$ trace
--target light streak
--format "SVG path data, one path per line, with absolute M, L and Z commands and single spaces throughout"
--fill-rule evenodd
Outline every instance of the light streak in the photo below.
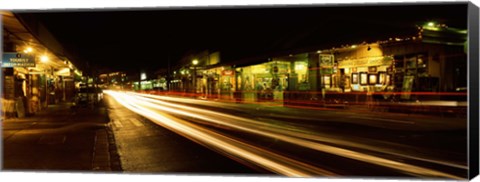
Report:
M 133 111 L 150 119 L 158 124 L 183 135 L 205 144 L 219 148 L 224 151 L 250 161 L 272 171 L 289 176 L 300 177 L 304 177 L 311 176 L 311 173 L 316 174 L 321 174 L 330 176 L 335 175 L 334 173 L 305 164 L 298 161 L 294 161 L 284 157 L 262 149 L 235 140 L 192 124 L 186 121 L 155 112 L 139 105 L 139 101 L 125 95 L 123 95 L 109 91 L 105 92 L 111 95 L 121 104 Z
M 334 139 L 331 137 L 322 137 L 317 133 L 313 134 L 305 133 L 307 131 L 297 129 L 283 125 L 283 126 L 276 125 L 245 118 L 208 110 L 177 104 L 170 103 L 158 100 L 146 99 L 141 97 L 154 98 L 173 101 L 180 101 L 189 103 L 196 102 L 197 100 L 181 98 L 176 98 L 160 96 L 130 92 L 129 94 L 136 95 L 138 99 L 142 99 L 151 102 L 181 109 L 197 112 L 203 114 L 203 115 L 194 114 L 186 112 L 178 112 L 178 110 L 152 105 L 150 106 L 163 110 L 186 115 L 193 117 L 201 118 L 207 121 L 214 122 L 217 124 L 221 124 L 238 129 L 259 134 L 260 131 L 253 131 L 248 128 L 257 128 L 265 130 L 294 137 L 343 145 L 353 147 L 366 149 L 378 152 L 382 152 L 401 157 L 439 164 L 462 169 L 468 169 L 467 166 L 431 159 L 421 158 L 406 154 L 395 152 L 389 149 L 383 148 L 340 140 Z M 378 120 L 393 122 L 398 122 L 408 124 L 413 124 L 413 122 L 388 119 L 375 118 Z M 228 118 L 230 123 L 221 121 L 215 118 Z M 215 115 L 214 118 L 206 118 L 204 115 Z M 199 100 L 198 102 L 211 104 L 211 102 Z M 239 125 L 244 125 L 245 127 L 240 128 Z M 362 118 L 364 117 L 354 116 L 357 118 Z M 223 108 L 227 104 L 222 104 Z M 372 118 L 364 118 L 368 120 Z M 234 121 L 235 125 L 232 124 Z
M 282 174 L 294 176 L 301 176 L 307 174 L 296 170 L 280 165 L 272 160 L 268 161 L 263 157 L 250 153 L 243 149 L 254 147 L 250 145 L 243 144 L 242 148 L 238 148 L 238 141 L 234 146 L 225 144 L 225 136 L 220 141 L 218 136 L 213 138 L 213 134 L 205 136 L 205 133 L 198 133 L 198 131 L 207 131 L 204 129 L 183 129 L 177 125 L 181 123 L 186 126 L 188 122 L 183 120 L 162 117 L 150 110 L 148 112 L 142 110 L 147 110 L 143 105 L 152 108 L 180 115 L 191 117 L 243 131 L 251 133 L 281 140 L 290 143 L 319 151 L 386 167 L 402 171 L 407 174 L 412 174 L 420 176 L 425 176 L 443 177 L 457 179 L 463 179 L 463 178 L 438 171 L 382 158 L 350 150 L 310 141 L 312 138 L 315 141 L 325 141 L 325 139 L 314 135 L 302 133 L 287 127 L 281 127 L 249 119 L 187 106 L 165 102 L 149 98 L 142 97 L 142 96 L 153 97 L 162 97 L 160 96 L 151 96 L 143 94 L 122 94 L 107 92 L 117 99 L 124 106 L 157 122 L 162 121 L 160 124 L 172 129 L 196 138 L 200 137 L 202 141 L 216 147 L 220 147 L 224 150 L 247 159 L 261 165 L 268 169 Z M 185 100 L 181 98 L 167 98 L 175 102 L 176 99 Z M 222 118 L 228 119 L 228 122 L 217 119 Z M 272 153 L 265 150 L 261 150 L 265 153 Z M 344 141 L 343 144 L 353 144 Z M 286 158 L 281 159 L 286 160 Z

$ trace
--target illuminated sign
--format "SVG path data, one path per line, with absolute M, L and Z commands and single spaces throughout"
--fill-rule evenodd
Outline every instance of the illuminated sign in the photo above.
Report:
M 334 62 L 334 56 L 330 54 L 320 54 L 319 56 L 320 66 L 323 67 L 332 67 Z
M 16 53 L 4 53 L 2 57 L 2 67 L 35 67 L 35 62 L 34 57 L 31 56 L 26 54 Z
M 386 65 L 391 65 L 393 62 L 393 58 L 391 57 L 386 56 L 384 57 L 373 57 L 354 59 L 349 59 L 341 61 L 339 61 L 338 66 L 340 68 L 359 67 L 377 66 Z

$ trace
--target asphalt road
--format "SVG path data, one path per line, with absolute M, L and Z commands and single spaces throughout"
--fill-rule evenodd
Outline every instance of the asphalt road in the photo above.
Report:
M 281 107 L 269 105 L 225 103 L 203 100 L 117 92 L 108 92 L 107 102 L 111 121 L 123 170 L 127 172 L 168 173 L 210 173 L 233 174 L 278 174 L 291 176 L 364 176 L 442 178 L 465 179 L 467 174 L 466 160 L 466 118 L 448 118 L 350 110 L 340 110 L 324 109 L 312 110 Z
M 122 169 L 125 172 L 138 173 L 169 174 L 173 173 L 198 174 L 234 174 L 238 175 L 247 174 L 267 174 L 271 173 L 262 169 L 246 166 L 225 156 L 219 154 L 209 149 L 174 132 L 156 124 L 142 116 L 122 106 L 111 97 L 107 96 L 105 99 L 111 121 L 109 125 L 112 129 Z

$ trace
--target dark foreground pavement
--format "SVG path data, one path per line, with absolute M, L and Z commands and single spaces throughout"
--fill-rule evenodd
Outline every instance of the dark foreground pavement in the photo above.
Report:
M 2 122 L 3 162 L 2 170 L 11 171 L 18 170 L 27 171 L 31 170 L 38 171 L 100 171 L 98 172 L 120 170 L 118 162 L 115 162 L 115 155 L 110 154 L 115 148 L 114 142 L 109 139 L 109 131 L 107 124 L 109 120 L 107 112 L 104 106 L 99 106 L 95 108 L 82 108 L 73 113 L 70 107 L 70 103 L 62 103 L 55 105 L 51 105 L 47 108 L 31 117 L 8 119 Z

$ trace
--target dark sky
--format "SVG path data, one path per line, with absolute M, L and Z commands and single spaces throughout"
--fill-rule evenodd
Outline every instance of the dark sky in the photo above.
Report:
M 207 49 L 221 51 L 223 62 L 233 61 L 242 58 L 282 51 L 314 46 L 329 48 L 334 45 L 358 43 L 363 41 L 372 42 L 378 40 L 384 40 L 390 36 L 410 34 L 415 30 L 415 26 L 428 21 L 434 21 L 444 23 L 451 27 L 466 28 L 466 4 L 444 4 L 439 5 L 393 6 L 376 6 L 364 7 L 360 6 L 326 7 L 303 6 L 286 8 L 282 7 L 255 7 L 203 9 L 128 9 L 59 11 L 51 12 L 22 12 L 17 14 L 28 14 L 36 16 L 69 51 L 76 53 L 81 61 L 86 61 L 101 68 L 110 68 L 114 70 L 123 70 L 147 68 L 159 68 L 166 67 L 168 56 L 172 62 L 177 61 L 185 52 Z

